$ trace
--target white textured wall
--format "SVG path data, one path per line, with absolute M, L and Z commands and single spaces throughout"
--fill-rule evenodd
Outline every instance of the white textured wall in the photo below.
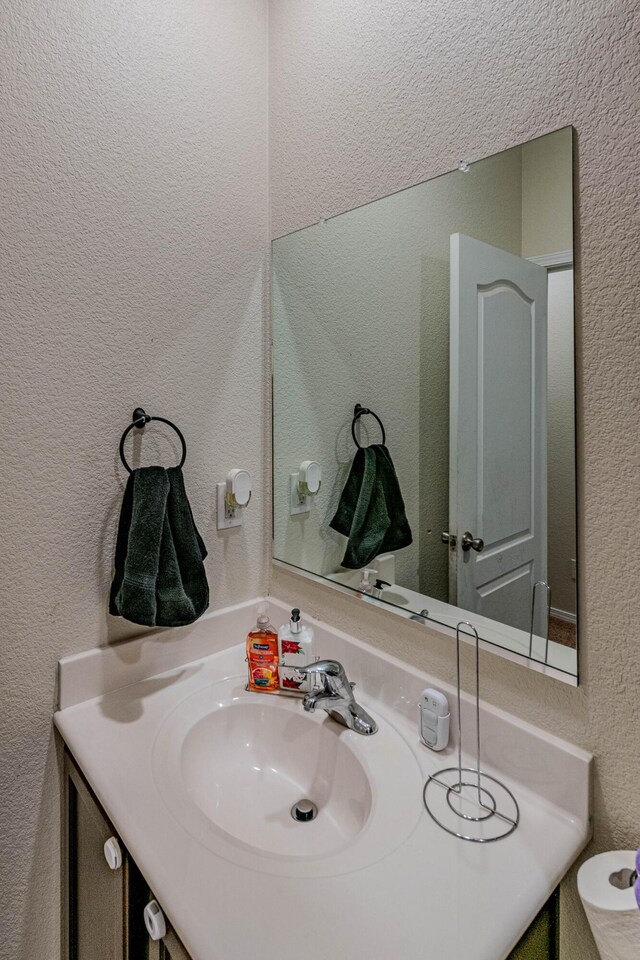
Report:
M 631 846 L 638 842 L 637 795 L 640 772 L 638 733 L 640 595 L 633 556 L 639 527 L 640 473 L 640 337 L 637 324 L 640 265 L 640 220 L 633 188 L 638 133 L 639 27 L 636 0 L 599 0 L 590 3 L 498 0 L 490 6 L 466 0 L 317 0 L 271 0 L 271 175 L 273 236 L 454 167 L 460 156 L 475 159 L 570 123 L 577 129 L 577 316 L 578 338 L 581 643 L 582 686 L 576 690 L 487 655 L 483 657 L 484 694 L 489 700 L 596 752 L 597 761 L 594 788 L 595 839 L 590 851 Z M 452 644 L 394 616 L 361 609 L 363 605 L 279 571 L 273 577 L 273 592 L 444 678 L 452 677 Z M 563 885 L 563 960 L 596 960 L 597 954 L 575 893 L 574 874 Z
M 213 607 L 246 598 L 264 589 L 264 546 L 266 541 L 263 296 L 267 228 L 266 105 L 266 0 L 81 0 L 6 0 L 0 23 L 1 118 L 0 185 L 2 384 L 2 681 L 0 729 L 1 880 L 0 957 L 4 960 L 55 960 L 59 955 L 57 771 L 51 731 L 56 658 L 141 631 L 139 627 L 107 617 L 106 602 L 118 508 L 125 476 L 117 457 L 118 439 L 137 404 L 180 425 L 190 448 L 184 473 L 196 520 L 211 554 L 207 562 Z M 218 537 L 215 526 L 214 483 L 236 464 L 250 469 L 257 484 L 244 529 Z M 153 442 L 149 436 L 142 443 L 142 462 L 176 462 L 173 441 Z

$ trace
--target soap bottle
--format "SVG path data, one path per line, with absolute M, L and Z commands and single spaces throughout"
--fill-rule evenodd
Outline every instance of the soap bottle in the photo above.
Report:
M 312 690 L 313 681 L 311 675 L 299 673 L 299 667 L 307 665 L 312 662 L 313 636 L 313 629 L 302 622 L 299 608 L 293 608 L 289 622 L 280 627 L 278 634 L 280 688 L 283 692 L 306 694 Z
M 372 568 L 365 568 L 362 572 L 362 579 L 358 588 L 360 593 L 367 595 L 373 595 L 375 587 L 374 586 L 370 579 L 371 576 L 377 576 L 379 570 Z
M 255 629 L 248 633 L 246 643 L 246 650 L 248 666 L 248 689 L 253 691 L 270 693 L 277 692 L 280 686 L 279 675 L 278 635 L 272 626 L 267 612 L 259 612 Z

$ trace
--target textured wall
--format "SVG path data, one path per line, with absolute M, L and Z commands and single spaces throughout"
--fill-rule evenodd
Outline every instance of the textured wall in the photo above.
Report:
M 214 607 L 245 598 L 264 589 L 265 399 L 263 320 L 264 262 L 267 242 L 266 111 L 267 4 L 262 0 L 177 0 L 169 4 L 138 0 L 50 0 L 6 0 L 0 25 L 0 72 L 2 76 L 1 214 L 2 416 L 2 718 L 0 722 L 2 809 L 0 956 L 3 960 L 54 960 L 58 955 L 58 811 L 56 763 L 51 736 L 55 665 L 59 656 L 139 632 L 141 628 L 107 617 L 106 604 L 116 520 L 125 474 L 116 456 L 120 434 L 138 403 L 181 426 L 190 449 L 184 473 L 195 516 L 210 553 L 207 565 Z M 244 530 L 216 534 L 214 484 L 235 464 L 250 468 L 257 484 Z M 152 426 L 137 453 L 141 463 L 175 462 L 176 448 L 171 433 Z
M 271 147 L 272 233 L 276 235 L 454 167 L 460 157 L 475 159 L 570 123 L 577 129 L 577 320 L 578 338 L 581 642 L 582 685 L 577 691 L 488 655 L 483 657 L 484 691 L 488 699 L 593 751 L 597 758 L 594 789 L 595 839 L 590 851 L 634 845 L 638 842 L 637 797 L 640 769 L 637 735 L 640 659 L 637 654 L 640 600 L 632 546 L 638 535 L 640 381 L 640 338 L 637 325 L 640 227 L 634 183 L 638 134 L 639 26 L 636 0 L 595 0 L 589 4 L 535 0 L 527 4 L 498 0 L 490 6 L 465 0 L 317 0 L 271 0 Z M 356 602 L 278 571 L 274 577 L 273 592 L 443 677 L 452 677 L 451 644 L 391 615 L 365 611 Z M 596 960 L 597 955 L 577 899 L 573 874 L 563 885 L 563 960 Z

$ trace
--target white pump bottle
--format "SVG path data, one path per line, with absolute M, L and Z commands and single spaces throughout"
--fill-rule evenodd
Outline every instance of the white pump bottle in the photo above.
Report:
M 280 627 L 278 634 L 280 687 L 283 692 L 307 694 L 312 688 L 312 676 L 300 674 L 297 668 L 308 665 L 313 659 L 312 653 L 313 647 L 313 629 L 302 622 L 299 608 L 293 608 L 289 622 Z

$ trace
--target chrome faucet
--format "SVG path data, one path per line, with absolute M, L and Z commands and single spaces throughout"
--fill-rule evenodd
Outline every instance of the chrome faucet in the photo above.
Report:
M 303 701 L 304 710 L 313 713 L 318 705 L 327 712 L 333 719 L 362 735 L 373 735 L 378 728 L 376 723 L 356 701 L 353 694 L 354 684 L 349 682 L 342 664 L 334 660 L 321 660 L 296 669 L 304 675 L 317 674 L 323 687 L 319 691 L 308 694 Z

